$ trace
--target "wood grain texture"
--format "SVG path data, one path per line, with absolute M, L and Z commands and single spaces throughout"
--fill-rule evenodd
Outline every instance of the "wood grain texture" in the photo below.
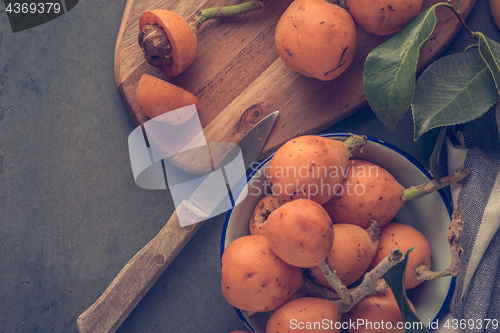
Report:
M 362 75 L 365 59 L 370 50 L 389 38 L 370 34 L 358 27 L 358 41 L 355 59 L 346 72 L 334 80 L 325 82 L 305 77 L 286 68 L 279 57 L 274 45 L 274 30 L 278 20 L 292 0 L 268 1 L 262 10 L 231 18 L 206 22 L 201 28 L 197 36 L 198 42 L 197 56 L 189 69 L 174 79 L 166 77 L 159 69 L 149 66 L 143 58 L 137 42 L 138 20 L 144 11 L 156 8 L 170 9 L 191 20 L 197 9 L 241 3 L 237 0 L 190 0 L 186 1 L 160 0 L 141 1 L 128 0 L 116 45 L 115 60 L 115 76 L 118 89 L 127 111 L 133 122 L 138 126 L 149 119 L 138 111 L 135 99 L 135 89 L 141 74 L 147 73 L 169 81 L 191 92 L 201 100 L 199 115 L 208 141 L 226 141 L 236 143 L 252 123 L 279 109 L 280 116 L 259 158 L 267 156 L 288 139 L 300 135 L 317 133 L 359 110 L 367 105 L 362 84 Z M 418 68 L 419 72 L 437 58 L 451 42 L 461 27 L 459 21 L 450 10 L 438 7 L 436 28 L 421 54 Z M 462 16 L 467 18 L 476 0 L 461 0 Z M 441 0 L 424 0 L 424 9 Z

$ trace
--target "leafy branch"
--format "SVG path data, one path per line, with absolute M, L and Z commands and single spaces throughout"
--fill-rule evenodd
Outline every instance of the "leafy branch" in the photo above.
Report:
M 480 32 L 473 32 L 465 23 L 460 13 L 460 5 L 458 0 L 456 9 L 450 2 L 440 2 L 423 11 L 411 21 L 399 32 L 390 39 L 375 48 L 368 54 L 363 75 L 363 81 L 365 92 L 369 105 L 380 120 L 389 128 L 394 131 L 397 122 L 402 119 L 408 109 L 412 110 L 414 122 L 414 140 L 418 140 L 422 135 L 426 134 L 429 145 L 434 147 L 426 153 L 427 167 L 433 174 L 439 145 L 443 138 L 445 128 L 451 126 L 468 122 L 478 118 L 494 106 L 500 97 L 500 44 Z M 477 40 L 477 44 L 467 48 L 464 52 L 445 56 L 437 60 L 424 69 L 417 80 L 416 71 L 420 53 L 436 27 L 436 8 L 441 6 L 449 8 L 459 19 L 471 38 Z

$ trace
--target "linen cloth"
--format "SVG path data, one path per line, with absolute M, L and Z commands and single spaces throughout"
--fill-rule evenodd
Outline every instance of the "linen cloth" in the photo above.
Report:
M 459 168 L 464 167 L 471 170 L 471 175 L 463 184 L 451 186 L 449 190 L 454 207 L 458 205 L 461 210 L 464 226 L 461 241 L 463 252 L 461 256 L 460 270 L 450 304 L 450 313 L 461 325 L 458 330 L 444 329 L 441 324 L 439 331 L 488 332 L 499 332 L 500 310 L 500 230 L 500 138 L 499 134 L 500 110 L 497 104 L 480 118 L 471 122 L 457 126 L 458 139 L 453 135 L 448 135 L 445 140 L 438 161 L 440 176 L 453 173 Z

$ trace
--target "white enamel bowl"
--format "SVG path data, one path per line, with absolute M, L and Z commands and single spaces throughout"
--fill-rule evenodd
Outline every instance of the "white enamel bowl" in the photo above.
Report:
M 441 192 L 436 192 L 416 200 L 406 202 L 396 216 L 394 221 L 408 224 L 416 228 L 426 236 L 431 246 L 432 254 L 432 270 L 440 270 L 446 268 L 451 260 L 450 250 L 447 242 L 448 228 L 450 222 L 451 210 L 445 198 Z M 368 137 L 368 142 L 361 152 L 357 150 L 353 153 L 353 157 L 370 161 L 386 169 L 406 188 L 424 183 L 429 180 L 430 176 L 419 162 L 401 150 L 383 141 L 372 137 Z M 264 170 L 272 156 L 270 156 L 257 167 L 249 176 L 247 187 L 248 193 L 240 203 L 236 205 L 232 211 L 228 212 L 223 229 L 221 244 L 221 257 L 224 250 L 230 242 L 239 237 L 249 234 L 248 225 L 256 204 L 261 198 L 270 193 L 269 185 L 265 182 Z M 449 301 L 454 285 L 454 279 L 448 277 L 425 282 L 406 293 L 414 305 L 418 316 L 424 325 L 428 326 L 430 322 L 434 321 L 440 317 Z M 248 317 L 236 308 L 237 313 L 251 332 L 260 333 L 265 332 L 265 325 L 271 313 L 259 313 Z M 321 135 L 344 141 L 348 137 L 348 133 L 331 133 Z

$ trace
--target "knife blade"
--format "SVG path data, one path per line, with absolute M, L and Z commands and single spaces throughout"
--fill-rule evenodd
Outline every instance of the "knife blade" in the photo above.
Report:
M 190 198 L 181 202 L 166 224 L 155 237 L 136 254 L 121 270 L 97 301 L 77 318 L 77 327 L 79 333 L 96 332 L 115 332 L 126 318 L 159 278 L 185 245 L 202 225 L 205 220 L 214 214 L 213 203 L 207 206 L 205 202 L 207 186 L 204 181 Z M 263 119 L 254 126 L 226 156 L 218 166 L 223 166 L 234 159 L 235 154 L 239 153 L 241 148 L 245 170 L 249 168 L 258 156 L 267 138 L 278 115 L 278 110 Z M 181 227 L 179 216 L 184 220 L 197 221 L 186 227 Z

